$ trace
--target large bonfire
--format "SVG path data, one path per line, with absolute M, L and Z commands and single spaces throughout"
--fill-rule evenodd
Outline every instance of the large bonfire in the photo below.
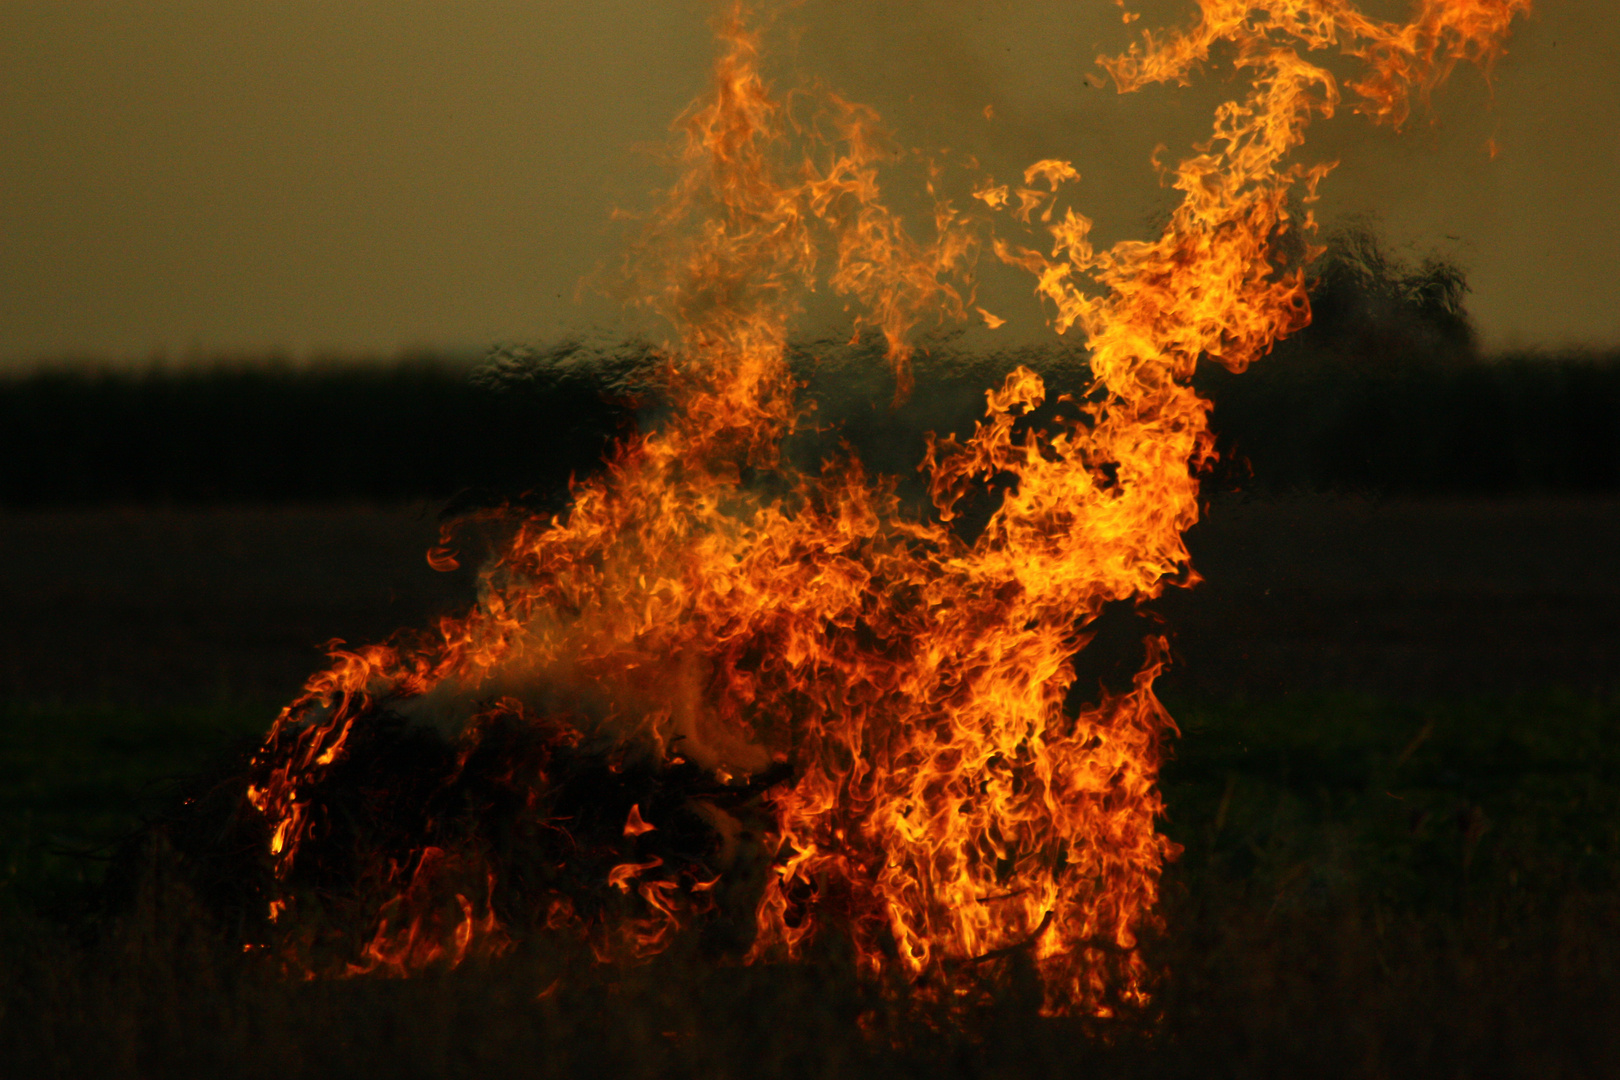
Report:
M 878 164 L 890 154 L 871 111 L 819 92 L 808 118 L 786 108 L 759 73 L 759 35 L 742 6 L 716 19 L 720 50 L 710 91 L 677 122 L 682 173 L 634 248 L 645 299 L 671 326 L 657 378 L 673 409 L 656 430 L 625 439 L 600 475 L 575 484 L 565 514 L 521 519 L 483 573 L 477 606 L 429 632 L 334 654 L 277 721 L 258 756 L 249 801 L 266 820 L 276 883 L 268 908 L 286 962 L 309 973 L 407 973 L 502 950 L 522 933 L 577 934 L 606 962 L 642 958 L 741 905 L 743 929 L 721 942 L 744 961 L 791 960 L 836 939 L 868 978 L 937 1000 L 968 999 L 1000 965 L 1033 965 L 1048 1013 L 1101 1015 L 1145 1000 L 1148 973 L 1137 940 L 1153 923 L 1160 870 L 1176 849 L 1157 829 L 1156 773 L 1173 723 L 1152 692 L 1165 647 L 1152 639 L 1132 684 L 1103 694 L 1076 684 L 1075 663 L 1103 606 L 1194 580 L 1182 535 L 1199 517 L 1197 470 L 1212 457 L 1207 405 L 1188 384 L 1200 359 L 1240 371 L 1309 319 L 1305 271 L 1312 220 L 1289 209 L 1296 191 L 1308 202 L 1330 167 L 1294 160 L 1308 121 L 1340 106 L 1340 82 L 1309 54 L 1330 49 L 1359 62 L 1355 109 L 1394 124 L 1461 59 L 1489 64 L 1527 0 L 1423 0 L 1407 24 L 1368 19 L 1343 0 L 1203 0 L 1191 29 L 1143 36 L 1125 55 L 1100 61 L 1123 91 L 1188 77 L 1215 57 L 1249 76 L 1243 96 L 1218 106 L 1210 139 L 1165 175 L 1181 197 L 1159 238 L 1094 249 L 1088 220 L 1060 201 L 1078 172 L 1065 160 L 1035 162 L 1017 184 L 978 183 L 968 213 L 937 194 L 927 236 L 914 235 L 881 198 Z M 905 392 L 913 323 L 970 310 L 972 265 L 983 249 L 1033 275 L 1057 333 L 1078 332 L 1089 358 L 1090 388 L 1032 422 L 1046 389 L 1030 369 L 1008 371 L 970 437 L 930 439 L 922 463 L 933 511 L 907 515 L 892 487 L 847 455 L 809 476 L 787 466 L 780 446 L 803 419 L 787 360 L 797 295 L 825 275 L 881 339 Z M 410 727 L 448 733 L 447 763 L 414 791 L 366 789 L 385 732 Z M 338 778 L 370 800 L 411 808 L 418 824 L 361 843 Z M 995 507 L 981 527 L 964 527 L 961 508 L 991 490 Z M 321 950 L 343 911 L 360 945 Z M 340 891 L 329 852 L 348 844 Z

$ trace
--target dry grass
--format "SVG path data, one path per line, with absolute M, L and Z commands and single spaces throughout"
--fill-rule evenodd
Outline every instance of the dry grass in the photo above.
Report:
M 0 639 L 0 1075 L 9 1076 L 702 1076 L 1539 1077 L 1620 1075 L 1620 700 L 1612 695 L 1620 635 L 1608 556 L 1620 507 L 1614 500 L 1413 503 L 1302 499 L 1221 504 L 1191 538 L 1208 584 L 1176 596 L 1170 622 L 1185 663 L 1165 684 L 1184 733 L 1164 774 L 1169 833 L 1187 849 L 1165 879 L 1166 934 L 1149 947 L 1165 978 L 1152 1016 L 1107 1028 L 1037 1018 L 1015 984 L 973 1026 L 888 1017 L 900 1046 L 865 1036 L 855 1019 L 876 1004 L 833 949 L 816 965 L 748 970 L 677 952 L 627 972 L 600 968 L 559 943 L 538 941 L 502 961 L 413 981 L 289 982 L 240 947 L 239 927 L 194 888 L 199 868 L 149 843 L 104 890 L 102 854 L 195 789 L 196 777 L 230 775 L 230 748 L 255 738 L 334 633 L 363 640 L 467 602 L 467 579 L 432 574 L 420 560 L 435 524 L 421 509 L 71 511 L 1 516 L 0 598 L 13 616 Z
M 263 958 L 243 955 L 232 927 L 190 891 L 191 869 L 156 840 L 145 846 L 122 900 L 74 907 L 69 884 L 23 898 L 14 880 L 0 950 L 0 1055 L 11 1075 L 122 1076 L 785 1076 L 1607 1076 L 1620 1069 L 1620 756 L 1612 741 L 1620 703 L 1571 694 L 1414 705 L 1344 697 L 1273 706 L 1180 704 L 1187 731 L 1165 776 L 1170 831 L 1187 849 L 1166 880 L 1166 934 L 1149 949 L 1166 973 L 1152 1015 L 1105 1026 L 1040 1019 L 1015 983 L 971 1023 L 893 1011 L 854 979 L 833 945 L 812 965 L 743 969 L 678 949 L 640 968 L 602 969 L 566 943 L 536 939 L 505 959 L 411 981 L 286 982 Z

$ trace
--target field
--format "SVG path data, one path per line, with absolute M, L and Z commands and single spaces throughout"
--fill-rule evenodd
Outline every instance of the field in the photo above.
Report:
M 162 847 L 120 844 L 224 774 L 316 664 L 326 639 L 370 640 L 471 601 L 471 573 L 435 574 L 421 557 L 436 535 L 435 505 L 15 509 L 0 516 L 0 593 L 6 608 L 0 682 L 0 858 L 5 878 L 0 954 L 0 1058 L 15 1076 L 679 1075 L 1596 1076 L 1620 1074 L 1620 591 L 1611 569 L 1620 499 L 1602 495 L 1430 496 L 1219 495 L 1190 539 L 1205 582 L 1162 603 L 1179 661 L 1161 685 L 1182 732 L 1164 775 L 1169 834 L 1186 849 L 1166 878 L 1164 934 L 1150 946 L 1164 973 L 1153 1014 L 1102 1025 L 1040 1020 L 1016 984 L 972 1032 L 912 1032 L 916 1018 L 889 1017 L 900 1045 L 859 1035 L 852 1020 L 868 1003 L 836 953 L 802 969 L 718 968 L 679 952 L 627 972 L 596 968 L 580 956 L 531 952 L 413 982 L 286 983 L 258 959 L 228 952 L 229 930 L 182 888 Z

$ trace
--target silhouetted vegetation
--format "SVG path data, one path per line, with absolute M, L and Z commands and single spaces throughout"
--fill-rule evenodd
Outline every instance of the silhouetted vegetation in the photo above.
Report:
M 299 367 L 268 362 L 133 370 L 55 365 L 0 384 L 0 505 L 24 506 L 148 503 L 389 501 L 543 490 L 561 489 L 570 475 L 596 469 L 609 439 L 629 421 L 632 409 L 598 368 L 550 364 L 545 380 L 480 381 L 469 367 L 427 357 L 388 363 L 346 363 Z
M 268 363 L 129 370 L 60 365 L 0 381 L 0 506 L 36 506 L 110 503 L 321 502 L 450 499 L 473 505 L 534 495 L 553 502 L 569 476 L 595 469 L 609 440 L 635 421 L 637 377 L 651 362 L 645 346 L 600 351 L 565 342 L 544 350 L 501 349 L 477 367 L 430 359 L 300 367 Z M 1217 483 L 1259 490 L 1355 490 L 1420 493 L 1588 492 L 1620 490 L 1620 355 L 1479 356 L 1467 319 L 1463 271 L 1438 259 L 1412 265 L 1390 256 L 1367 227 L 1351 226 L 1330 238 L 1329 252 L 1310 267 L 1314 323 L 1240 376 L 1207 365 L 1196 381 L 1216 403 L 1214 422 L 1224 455 Z M 966 430 L 983 404 L 982 390 L 1017 362 L 1071 381 L 1077 356 L 1061 347 L 999 356 L 962 357 L 946 344 L 918 362 L 918 394 L 897 412 L 886 411 L 893 387 L 876 352 L 818 343 L 798 350 L 793 361 L 829 421 L 880 471 L 908 475 L 920 457 L 924 430 Z
M 1214 421 L 1228 466 L 1237 464 L 1236 485 L 1263 490 L 1359 490 L 1392 493 L 1612 492 L 1620 488 L 1620 358 L 1576 355 L 1559 357 L 1522 356 L 1452 365 L 1417 363 L 1399 370 L 1304 364 L 1259 365 L 1239 377 L 1218 371 L 1202 376 L 1204 390 L 1217 404 Z
M 1438 259 L 1411 266 L 1390 255 L 1365 225 L 1352 225 L 1329 238 L 1329 252 L 1311 267 L 1313 323 L 1241 376 L 1206 366 L 1196 381 L 1217 404 L 1213 420 L 1233 482 L 1265 490 L 1361 490 L 1396 493 L 1596 492 L 1620 490 L 1620 356 L 1599 354 L 1517 355 L 1483 358 L 1477 350 L 1465 308 L 1466 282 L 1461 268 Z

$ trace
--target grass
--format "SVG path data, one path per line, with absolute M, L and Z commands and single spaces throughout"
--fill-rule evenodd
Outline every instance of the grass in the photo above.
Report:
M 115 845 L 138 829 L 143 820 L 179 798 L 179 789 L 222 757 L 262 736 L 277 710 L 274 706 L 238 702 L 222 704 L 144 709 L 112 704 L 12 704 L 0 707 L 0 879 L 12 903 L 47 905 L 96 884 Z
M 1183 736 L 1163 778 L 1172 816 L 1166 828 L 1187 849 L 1177 872 L 1190 889 L 1239 883 L 1254 896 L 1273 893 L 1273 908 L 1305 907 L 1337 897 L 1434 913 L 1462 910 L 1484 897 L 1509 904 L 1509 912 L 1533 916 L 1550 900 L 1573 891 L 1614 893 L 1620 877 L 1620 703 L 1557 693 L 1509 700 L 1400 704 L 1352 698 L 1257 706 L 1185 707 L 1180 712 Z
M 1112 1029 L 1036 1018 L 1013 990 L 972 1031 L 913 1029 L 916 1017 L 875 1015 L 900 1042 L 863 1037 L 855 1019 L 874 1006 L 837 956 L 796 969 L 714 967 L 677 950 L 639 969 L 601 969 L 582 956 L 537 949 L 413 982 L 284 983 L 262 959 L 229 954 L 225 935 L 173 879 L 156 851 L 133 901 L 93 916 L 60 901 L 95 880 L 98 864 L 61 853 L 110 841 L 173 793 L 166 779 L 193 773 L 262 723 L 268 712 L 244 705 L 182 711 L 10 707 L 0 734 L 9 897 L 0 951 L 0 1060 L 17 1063 L 13 1075 L 466 1076 L 1356 1076 L 1607 1076 L 1620 1062 L 1620 701 L 1553 692 L 1510 699 L 1408 703 L 1342 696 L 1257 703 L 1171 702 L 1184 731 L 1163 774 L 1168 833 L 1186 850 L 1165 877 L 1165 933 L 1148 948 L 1167 973 L 1152 1016 Z

